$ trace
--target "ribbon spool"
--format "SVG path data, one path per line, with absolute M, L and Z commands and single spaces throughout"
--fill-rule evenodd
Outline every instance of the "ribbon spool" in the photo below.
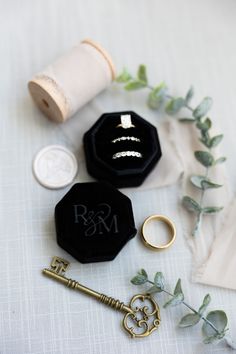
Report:
M 52 64 L 46 68 L 29 81 L 28 86 L 30 93 L 35 102 L 42 112 L 49 118 L 57 122 L 64 122 L 73 115 L 83 106 L 103 90 L 108 87 L 115 77 L 115 69 L 112 60 L 107 52 L 99 45 L 90 39 L 86 39 Z

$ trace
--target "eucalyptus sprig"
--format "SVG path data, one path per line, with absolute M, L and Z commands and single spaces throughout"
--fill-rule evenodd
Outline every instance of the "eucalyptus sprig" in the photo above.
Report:
M 205 173 L 202 175 L 192 175 L 190 178 L 192 185 L 200 191 L 199 201 L 194 200 L 191 196 L 183 196 L 183 206 L 190 212 L 194 212 L 196 215 L 196 222 L 192 234 L 194 236 L 198 233 L 203 215 L 208 214 L 208 215 L 216 213 L 224 208 L 221 206 L 212 206 L 204 205 L 204 198 L 207 190 L 220 188 L 222 185 L 210 179 L 209 176 L 210 169 L 223 162 L 227 159 L 224 157 L 215 158 L 212 151 L 223 140 L 223 133 L 212 137 L 210 134 L 210 130 L 212 126 L 212 122 L 210 118 L 206 116 L 212 105 L 212 99 L 209 97 L 205 97 L 198 106 L 194 108 L 190 106 L 191 99 L 193 98 L 194 92 L 193 87 L 190 87 L 185 97 L 174 97 L 168 93 L 166 84 L 163 82 L 155 86 L 151 86 L 148 81 L 145 65 L 140 65 L 138 69 L 136 77 L 133 77 L 126 69 L 117 77 L 116 82 L 125 84 L 124 85 L 125 90 L 130 91 L 141 89 L 148 89 L 147 105 L 153 110 L 157 110 L 163 105 L 165 105 L 165 110 L 168 115 L 174 115 L 180 112 L 183 107 L 188 110 L 190 114 L 188 117 L 179 118 L 180 123 L 193 123 L 200 134 L 199 139 L 204 146 L 204 150 L 200 150 L 193 152 L 196 159 L 205 169 Z
M 228 319 L 226 313 L 221 310 L 216 310 L 208 312 L 206 316 L 204 314 L 211 300 L 210 294 L 206 294 L 201 304 L 197 310 L 184 301 L 184 295 L 181 284 L 181 279 L 178 280 L 173 293 L 165 289 L 165 280 L 162 272 L 158 272 L 155 274 L 154 281 L 149 280 L 147 272 L 142 268 L 131 280 L 131 283 L 135 285 L 151 284 L 152 285 L 146 292 L 149 294 L 160 293 L 162 292 L 167 294 L 169 298 L 163 307 L 165 308 L 182 304 L 190 310 L 191 312 L 184 315 L 180 320 L 178 326 L 184 328 L 195 326 L 201 321 L 203 321 L 202 329 L 203 341 L 206 344 L 214 343 L 217 344 L 224 340 L 229 347 L 236 350 L 236 343 L 231 338 L 228 333 Z

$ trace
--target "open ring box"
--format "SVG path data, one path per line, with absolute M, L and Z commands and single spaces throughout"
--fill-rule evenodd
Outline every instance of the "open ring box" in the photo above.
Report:
M 123 112 L 104 113 L 91 128 L 84 134 L 84 146 L 87 169 L 90 175 L 99 180 L 104 180 L 108 181 L 117 187 L 132 187 L 141 185 L 147 176 L 157 163 L 162 155 L 157 129 L 151 124 L 134 112 L 129 111 Z M 128 124 L 124 121 L 128 117 Z

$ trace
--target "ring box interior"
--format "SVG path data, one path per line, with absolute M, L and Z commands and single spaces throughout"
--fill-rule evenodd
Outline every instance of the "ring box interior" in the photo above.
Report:
M 157 163 L 161 157 L 162 153 L 157 130 L 153 125 L 132 111 L 124 111 L 126 112 L 104 113 L 97 121 L 84 135 L 84 148 L 86 160 L 86 164 L 89 174 L 99 180 L 104 180 L 108 181 L 117 187 L 132 187 L 141 185 L 147 176 Z M 121 126 L 121 115 L 130 115 L 133 127 L 125 129 Z M 138 152 L 142 157 L 130 156 L 122 156 L 118 158 L 113 158 L 118 152 Z M 123 138 L 115 143 L 113 141 L 118 138 Z M 139 140 L 129 139 L 131 136 Z
M 88 183 L 76 183 L 63 198 L 58 203 L 55 208 L 55 219 L 57 242 L 61 247 L 82 263 L 109 261 L 114 259 L 128 241 L 135 236 L 137 231 L 135 227 L 131 201 L 128 197 L 106 182 L 92 182 Z

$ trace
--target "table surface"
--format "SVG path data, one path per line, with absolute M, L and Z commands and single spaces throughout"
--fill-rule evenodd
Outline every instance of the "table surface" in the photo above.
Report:
M 54 224 L 54 207 L 69 188 L 55 191 L 44 189 L 34 179 L 31 169 L 33 156 L 42 147 L 48 144 L 63 144 L 76 153 L 81 149 L 81 136 L 87 128 L 86 117 L 97 119 L 101 113 L 116 110 L 133 109 L 156 124 L 166 116 L 150 112 L 145 106 L 145 93 L 127 95 L 115 86 L 98 96 L 65 125 L 58 125 L 48 121 L 34 105 L 27 92 L 27 81 L 37 72 L 83 38 L 89 37 L 101 43 L 111 53 L 119 72 L 125 64 L 133 73 L 140 62 L 148 65 L 150 81 L 154 84 L 164 79 L 173 95 L 182 95 L 193 83 L 196 90 L 195 103 L 208 94 L 215 100 L 211 115 L 226 136 L 222 148 L 228 158 L 227 167 L 231 185 L 235 185 L 236 167 L 234 160 L 236 152 L 235 136 L 236 88 L 236 2 L 232 0 L 170 0 L 128 1 L 90 0 L 5 1 L 0 0 L 0 30 L 1 34 L 0 49 L 1 80 L 0 97 L 1 116 L 0 143 L 1 170 L 0 227 L 0 350 L 0 354 L 53 353 L 57 354 L 154 353 L 228 353 L 223 344 L 216 346 L 207 346 L 201 343 L 201 327 L 182 329 L 177 327 L 178 319 L 187 312 L 182 306 L 161 310 L 162 318 L 160 329 L 147 339 L 131 341 L 120 328 L 122 315 L 114 312 L 86 297 L 73 292 L 42 277 L 40 270 L 49 264 L 51 256 L 58 255 L 71 261 L 71 275 L 94 289 L 117 297 L 126 302 L 139 290 L 128 282 L 140 267 L 145 268 L 151 276 L 157 271 L 164 271 L 168 288 L 173 289 L 177 279 L 181 277 L 186 298 L 193 306 L 198 307 L 204 295 L 209 292 L 212 297 L 211 309 L 223 308 L 229 317 L 232 336 L 236 336 L 236 297 L 234 291 L 191 283 L 191 254 L 185 242 L 178 207 L 179 185 L 153 190 L 132 189 L 124 192 L 132 198 L 136 224 L 139 229 L 145 217 L 156 212 L 168 215 L 175 220 L 178 233 L 175 245 L 166 252 L 156 254 L 144 248 L 138 236 L 130 241 L 114 261 L 95 264 L 81 265 L 59 247 L 56 242 Z M 88 180 L 82 162 L 77 181 Z M 157 298 L 161 306 L 166 298 L 161 294 Z M 75 125 L 80 127 L 78 135 L 73 132 Z

